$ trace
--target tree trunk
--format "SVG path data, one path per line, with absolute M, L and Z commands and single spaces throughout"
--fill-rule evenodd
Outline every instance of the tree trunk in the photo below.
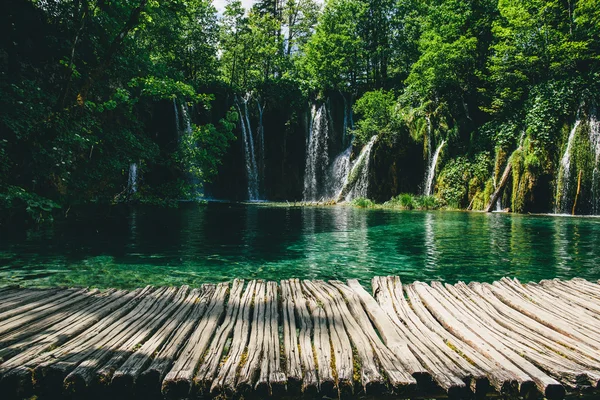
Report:
M 77 102 L 81 105 L 83 105 L 89 91 L 95 80 L 99 78 L 105 70 L 109 67 L 113 57 L 117 53 L 121 46 L 123 41 L 129 32 L 138 24 L 141 13 L 145 8 L 149 0 L 141 0 L 139 5 L 131 11 L 128 21 L 125 25 L 113 40 L 102 62 L 89 74 L 88 78 L 85 82 L 80 91 L 77 98 Z
M 509 160 L 498 185 L 496 189 L 492 195 L 489 202 L 483 211 L 487 212 L 491 212 L 494 205 L 502 193 L 505 186 L 512 171 L 512 162 Z

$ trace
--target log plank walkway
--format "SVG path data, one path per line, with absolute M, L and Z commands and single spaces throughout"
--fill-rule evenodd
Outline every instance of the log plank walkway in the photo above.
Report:
M 282 280 L 279 284 L 258 280 L 204 285 L 200 288 L 178 287 L 146 287 L 134 291 L 60 288 L 46 289 L 0 287 L 0 398 L 5 399 L 37 397 L 42 398 L 219 398 L 337 398 L 433 398 L 472 399 L 489 397 L 562 399 L 572 397 L 600 398 L 600 284 L 579 279 L 546 281 L 525 284 L 506 277 L 494 283 L 444 284 L 438 282 L 403 285 L 399 277 L 375 277 L 372 281 L 372 296 L 359 282 Z

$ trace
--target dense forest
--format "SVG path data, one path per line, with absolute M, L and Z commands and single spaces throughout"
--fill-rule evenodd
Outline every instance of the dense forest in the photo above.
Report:
M 508 208 L 514 212 L 600 213 L 600 122 L 600 3 L 596 0 L 324 0 L 259 0 L 247 11 L 238 0 L 229 1 L 219 12 L 209 0 L 6 0 L 0 18 L 0 210 L 5 214 L 26 213 L 38 221 L 77 204 L 135 202 L 168 205 L 180 200 L 217 199 L 328 202 L 367 198 L 377 202 L 395 200 L 410 208 L 406 194 L 424 195 L 438 207 L 470 209 Z

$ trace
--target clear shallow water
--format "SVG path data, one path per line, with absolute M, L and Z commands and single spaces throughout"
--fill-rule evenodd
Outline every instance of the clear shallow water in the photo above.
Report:
M 239 278 L 280 280 L 284 278 L 339 279 L 357 278 L 367 285 L 373 276 L 394 274 L 406 281 L 492 281 L 506 275 L 526 281 L 557 277 L 561 278 L 582 277 L 588 279 L 600 279 L 600 219 L 454 212 L 411 212 L 357 209 L 350 207 L 290 207 L 217 203 L 206 205 L 183 204 L 179 209 L 144 207 L 85 210 L 43 229 L 26 229 L 14 221 L 0 229 L 0 285 L 15 283 L 34 286 L 65 285 L 132 288 L 147 285 L 185 284 L 196 285 Z

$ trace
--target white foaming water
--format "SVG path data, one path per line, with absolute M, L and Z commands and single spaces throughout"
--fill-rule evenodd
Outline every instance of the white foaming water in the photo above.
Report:
M 311 111 L 311 119 L 309 125 L 309 131 L 307 143 L 303 196 L 304 201 L 320 201 L 319 195 L 324 196 L 321 189 L 326 183 L 326 174 L 329 161 L 328 153 L 329 127 L 326 106 L 323 104 L 317 109 L 314 104 Z
M 175 120 L 175 128 L 178 135 L 179 133 L 181 128 L 180 127 L 179 114 L 178 110 L 177 101 L 176 99 L 173 99 L 174 114 Z
M 345 185 L 349 175 L 351 167 L 350 157 L 352 152 L 352 145 L 350 145 L 341 153 L 335 158 L 331 166 L 329 174 L 330 189 L 329 198 L 337 198 Z
M 259 199 L 258 180 L 258 171 L 254 149 L 254 145 L 247 104 L 250 97 L 250 93 L 242 100 L 242 106 L 238 99 L 235 100 L 236 105 L 240 118 L 240 125 L 242 133 L 245 165 L 248 182 L 247 188 L 248 198 L 251 201 Z
M 435 177 L 435 173 L 440 152 L 446 141 L 442 140 L 442 141 L 436 150 L 431 160 L 427 173 L 426 177 L 424 195 L 429 196 L 433 194 L 433 186 Z
M 558 190 L 562 190 L 555 212 L 558 214 L 563 213 L 568 213 L 569 191 L 569 183 L 571 172 L 571 152 L 577 129 L 580 124 L 580 120 L 577 119 L 568 137 L 567 146 L 560 163 L 560 168 L 559 172 L 560 182 L 557 188 Z M 560 175 L 560 171 L 562 171 L 562 176 Z
M 596 110 L 593 110 L 590 117 L 589 124 L 589 138 L 594 156 L 594 165 L 592 177 L 592 211 L 596 216 L 600 211 L 599 185 L 600 185 L 599 179 L 600 157 L 600 122 L 597 118 L 597 114 Z
M 378 138 L 377 134 L 370 139 L 370 140 L 362 149 L 359 155 L 352 165 L 350 172 L 347 177 L 345 183 L 338 196 L 338 201 L 350 201 L 356 198 L 364 197 L 365 199 L 368 195 L 370 158 L 372 149 Z
M 131 163 L 129 167 L 128 182 L 128 193 L 133 194 L 137 192 L 138 178 L 138 170 L 137 163 Z
M 261 178 L 265 177 L 264 176 L 265 168 L 265 148 L 264 131 L 263 118 L 264 108 L 260 102 L 257 98 L 257 104 L 259 115 L 259 122 L 257 130 L 258 138 L 258 145 L 259 149 L 258 154 L 258 184 L 260 185 Z

